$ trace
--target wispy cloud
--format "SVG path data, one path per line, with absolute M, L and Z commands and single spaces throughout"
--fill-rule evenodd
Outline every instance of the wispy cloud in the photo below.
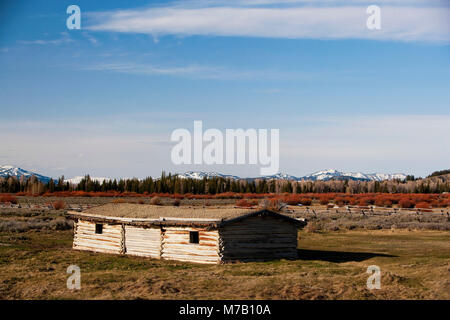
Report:
M 86 32 L 83 32 L 82 34 L 89 42 L 95 46 L 100 45 L 100 43 L 98 39 L 94 37 L 90 34 Z
M 360 5 L 370 5 L 374 4 L 383 5 L 410 6 L 449 6 L 448 0 L 376 0 L 378 1 L 370 0 L 176 0 L 171 2 L 171 7 L 208 7 L 219 6 L 248 7 L 271 6 L 297 6 L 301 5 L 316 6 L 328 6 L 337 5 L 341 6 Z
M 88 29 L 95 31 L 105 31 L 148 34 L 155 36 L 161 36 L 169 34 L 187 36 L 193 35 L 216 36 L 265 37 L 271 38 L 316 39 L 362 39 L 385 40 L 450 42 L 450 9 L 446 6 L 441 6 L 443 1 L 433 1 L 431 6 L 423 1 L 407 1 L 411 6 L 399 5 L 400 1 L 383 1 L 391 5 L 383 5 L 381 10 L 382 30 L 368 30 L 366 26 L 368 1 L 346 1 L 349 5 L 343 6 L 335 1 L 326 1 L 320 6 L 309 1 L 283 1 L 288 7 L 274 6 L 275 2 L 268 0 L 254 0 L 249 2 L 245 1 L 235 1 L 224 3 L 216 1 L 193 1 L 186 3 L 179 2 L 169 6 L 91 13 Z
M 74 41 L 67 32 L 61 32 L 61 37 L 56 39 L 45 39 L 25 40 L 19 40 L 18 43 L 28 45 L 59 45 L 74 42 Z
M 181 66 L 160 66 L 155 64 L 147 63 L 121 62 L 114 62 L 112 63 L 99 63 L 88 66 L 81 67 L 82 70 L 112 72 L 139 75 L 160 75 L 184 77 L 198 79 L 234 80 L 247 80 L 270 79 L 299 79 L 303 78 L 311 79 L 315 75 L 310 75 L 285 71 L 267 70 L 248 70 L 236 69 L 223 66 L 218 66 L 198 65 L 194 64 Z

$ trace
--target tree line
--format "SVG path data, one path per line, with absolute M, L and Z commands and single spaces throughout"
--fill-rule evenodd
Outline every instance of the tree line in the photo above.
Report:
M 203 178 L 204 179 L 181 178 L 177 175 L 167 174 L 163 172 L 159 178 L 148 177 L 142 180 L 135 178 L 130 179 L 106 180 L 101 182 L 92 179 L 87 174 L 78 184 L 72 184 L 66 181 L 63 176 L 56 180 L 51 179 L 46 184 L 33 176 L 29 178 L 5 177 L 0 178 L 0 193 L 13 193 L 40 194 L 66 191 L 135 193 L 142 194 L 146 193 L 191 194 L 217 194 L 229 192 L 238 193 L 328 193 L 332 192 L 356 194 L 365 193 L 437 193 L 450 192 L 450 180 L 434 178 L 418 179 L 376 181 L 339 180 L 321 181 L 297 181 L 256 179 L 250 180 L 243 179 L 239 180 L 219 177 Z

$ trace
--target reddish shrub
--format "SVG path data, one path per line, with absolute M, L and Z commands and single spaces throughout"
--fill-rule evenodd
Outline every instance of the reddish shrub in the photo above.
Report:
M 412 208 L 414 207 L 414 203 L 411 200 L 404 198 L 399 201 L 399 206 L 402 208 Z
M 64 202 L 60 200 L 53 202 L 52 204 L 55 210 L 60 210 L 65 208 L 66 206 L 65 202 Z
M 272 198 L 271 200 L 270 198 L 268 209 L 274 211 L 279 211 L 283 206 L 284 205 L 282 200 L 278 198 Z
M 242 199 L 237 201 L 236 202 L 236 206 L 241 207 L 251 207 L 257 204 L 257 202 L 256 200 L 252 200 Z
M 376 196 L 374 203 L 376 206 L 383 207 L 385 204 L 385 198 L 382 196 L 378 196 L 377 198 Z
M 418 208 L 428 209 L 431 208 L 430 204 L 427 202 L 420 202 L 416 204 L 415 207 Z
M 184 199 L 184 196 L 180 194 L 176 193 L 173 195 L 174 199 L 176 199 L 180 200 Z
M 312 204 L 312 199 L 308 198 L 302 198 L 298 201 L 303 205 L 304 205 L 308 206 Z
M 327 205 L 330 201 L 330 197 L 322 196 L 323 197 L 319 197 L 319 203 L 322 205 Z
M 294 194 L 292 194 L 284 197 L 283 201 L 289 205 L 295 205 L 299 204 L 301 200 L 298 195 Z
M 16 197 L 11 195 L 2 195 L 0 198 L 0 202 L 5 203 L 17 204 L 18 202 L 18 201 Z
M 384 206 L 387 207 L 392 207 L 393 203 L 390 199 L 386 199 L 384 202 Z
M 368 206 L 369 203 L 367 199 L 366 198 L 362 198 L 358 201 L 358 205 L 361 206 Z
M 161 205 L 161 199 L 158 197 L 156 196 L 152 198 L 151 197 L 150 204 L 155 205 Z

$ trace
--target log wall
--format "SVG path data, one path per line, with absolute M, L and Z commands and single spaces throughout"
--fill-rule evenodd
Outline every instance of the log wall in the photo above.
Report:
M 144 256 L 154 258 L 161 258 L 161 228 L 147 228 L 131 226 L 126 225 L 125 228 L 125 253 L 131 255 Z
M 197 227 L 181 227 L 164 226 L 146 227 L 121 224 L 112 224 L 102 223 L 103 229 L 101 234 L 95 234 L 95 222 L 78 220 L 74 227 L 75 230 L 73 248 L 98 252 L 124 254 L 200 263 L 217 263 L 233 261 L 258 261 L 284 258 L 289 259 L 297 259 L 297 228 L 294 224 L 272 216 L 254 216 L 232 223 L 224 225 L 217 230 L 209 230 Z M 199 236 L 199 243 L 190 243 L 190 231 L 197 231 Z
M 184 227 L 165 227 L 163 232 L 162 243 L 162 258 L 166 259 L 202 263 L 220 263 L 218 240 L 219 235 L 217 230 L 206 231 L 205 229 Z M 199 244 L 190 243 L 190 231 L 199 231 Z
M 219 244 L 220 257 L 223 262 L 232 261 L 256 261 L 285 258 L 286 259 L 293 259 L 297 258 L 297 227 L 291 223 L 269 216 L 256 216 L 231 224 L 227 225 L 219 230 L 220 239 Z
M 73 248 L 75 249 L 109 253 L 122 253 L 122 245 L 123 237 L 121 225 L 115 225 L 103 224 L 102 234 L 95 234 L 95 225 L 97 223 L 79 220 L 75 226 Z

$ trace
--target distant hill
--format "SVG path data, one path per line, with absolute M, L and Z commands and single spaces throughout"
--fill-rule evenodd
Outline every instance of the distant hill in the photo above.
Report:
M 34 176 L 40 181 L 46 183 L 52 178 L 45 176 L 44 176 L 37 173 L 22 169 L 23 168 L 16 167 L 9 165 L 3 165 L 5 166 L 0 166 L 0 177 L 17 177 L 19 180 L 22 176 L 28 179 L 29 178 L 33 176 Z
M 446 175 L 450 174 L 450 169 L 448 169 L 446 170 L 436 171 L 434 172 L 430 175 L 427 177 L 432 177 Z
M 435 175 L 431 175 L 424 180 L 430 180 L 436 182 L 450 182 L 450 173 L 446 173 L 448 174 Z

